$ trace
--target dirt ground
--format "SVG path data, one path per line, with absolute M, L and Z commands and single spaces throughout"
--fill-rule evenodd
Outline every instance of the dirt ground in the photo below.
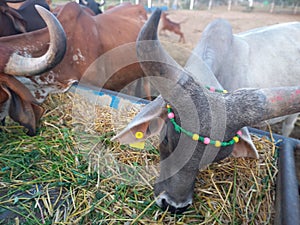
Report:
M 169 15 L 168 18 L 175 22 L 181 22 L 181 29 L 185 35 L 186 43 L 181 45 L 186 48 L 193 48 L 197 43 L 200 37 L 201 33 L 208 24 L 212 21 L 217 18 L 221 18 L 226 19 L 230 22 L 233 28 L 233 32 L 237 33 L 249 30 L 255 28 L 275 24 L 293 21 L 300 21 L 300 14 L 295 15 L 291 14 L 279 13 L 272 13 L 259 11 L 245 12 L 241 7 L 229 11 L 224 7 L 218 7 L 211 10 L 199 10 L 195 11 L 185 10 L 173 10 L 168 11 Z M 179 35 L 169 33 L 168 41 L 172 41 L 177 42 L 179 38 Z
M 196 11 L 184 10 L 178 10 L 168 11 L 168 18 L 175 22 L 181 23 L 181 31 L 185 34 L 186 43 L 178 43 L 179 37 L 178 35 L 167 31 L 167 32 L 161 34 L 160 39 L 167 50 L 181 65 L 184 65 L 190 54 L 191 50 L 195 47 L 201 36 L 201 33 L 210 22 L 217 18 L 223 18 L 228 20 L 232 26 L 234 33 L 237 33 L 249 30 L 255 28 L 275 24 L 300 20 L 300 14 L 295 15 L 290 13 L 273 13 L 258 11 L 246 12 L 244 8 L 234 8 L 229 12 L 226 7 L 218 7 L 211 10 L 200 10 Z M 300 122 L 298 119 L 298 124 L 293 132 L 291 136 L 300 140 Z M 280 125 L 272 126 L 273 132 L 280 133 Z

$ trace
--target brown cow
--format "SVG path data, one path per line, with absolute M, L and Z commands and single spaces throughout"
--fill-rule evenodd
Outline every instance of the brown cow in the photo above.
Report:
M 136 60 L 135 42 L 139 32 L 146 19 L 146 14 L 144 8 L 140 5 L 130 5 L 125 4 L 124 7 L 117 7 L 114 11 L 93 16 L 85 12 L 76 2 L 69 2 L 60 11 L 57 17 L 64 29 L 67 37 L 67 48 L 65 56 L 61 63 L 49 71 L 36 76 L 18 76 L 17 79 L 23 83 L 30 91 L 37 102 L 42 103 L 49 93 L 63 92 L 69 89 L 72 84 L 78 82 L 117 91 L 121 90 L 133 81 L 144 76 L 144 74 Z M 49 38 L 47 29 L 42 29 L 37 32 L 33 32 L 9 37 L 0 38 L 0 44 L 4 44 L 7 47 L 18 50 L 18 52 L 35 57 L 44 54 L 48 46 Z M 6 71 L 7 74 L 16 75 L 24 75 L 22 65 L 19 71 Z M 134 9 L 139 13 L 130 14 Z
M 136 59 L 135 46 L 135 42 L 139 32 L 146 19 L 143 15 L 146 15 L 143 6 L 139 5 L 130 5 L 130 7 L 126 4 L 113 12 L 100 14 L 96 16 L 92 16 L 84 11 L 76 2 L 69 2 L 60 11 L 57 17 L 64 29 L 67 37 L 67 51 L 64 58 L 61 63 L 50 71 L 34 77 L 22 78 L 22 82 L 30 89 L 37 101 L 43 102 L 49 93 L 66 91 L 74 82 L 79 82 L 116 91 L 120 91 L 133 81 L 143 76 L 143 73 Z M 16 37 L 4 38 L 0 38 L 0 42 L 12 47 L 16 47 L 27 54 L 31 54 L 32 45 L 34 44 L 31 39 L 30 35 L 20 36 Z M 126 16 L 126 9 L 131 11 L 134 9 L 142 13 Z M 48 41 L 43 39 L 43 43 Z M 48 47 L 44 44 L 44 48 Z M 96 66 L 91 67 L 92 64 Z
M 44 72 L 51 69 L 59 63 L 63 57 L 66 49 L 66 36 L 61 26 L 56 18 L 44 8 L 37 6 L 37 9 L 44 19 L 49 28 L 50 36 L 50 46 L 45 54 L 36 58 L 24 57 L 15 52 L 15 49 L 0 42 L 0 50 L 1 54 L 0 61 L 0 120 L 2 125 L 4 125 L 4 120 L 6 116 L 10 116 L 14 120 L 27 128 L 28 128 L 28 134 L 33 136 L 36 132 L 36 126 L 44 110 L 38 105 L 38 103 L 27 87 L 10 74 L 23 75 L 32 75 Z M 36 31 L 30 33 L 32 43 L 37 43 L 41 40 L 38 39 L 47 33 L 44 32 Z M 41 42 L 40 44 L 34 46 L 35 48 L 33 52 L 40 51 Z M 49 45 L 49 43 L 44 43 L 44 45 Z
M 174 33 L 179 35 L 180 37 L 179 42 L 181 42 L 185 43 L 185 40 L 183 32 L 181 30 L 180 24 L 185 21 L 177 22 L 178 23 L 171 21 L 168 17 L 167 19 L 168 13 L 164 12 L 161 14 L 162 26 L 159 33 L 160 33 L 161 35 L 162 31 L 170 30 L 168 31 L 174 32 Z

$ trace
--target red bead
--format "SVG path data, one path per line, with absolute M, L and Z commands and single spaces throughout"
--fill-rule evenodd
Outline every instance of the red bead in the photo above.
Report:
M 236 133 L 240 136 L 242 135 L 242 132 L 240 130 Z
M 168 113 L 168 117 L 169 119 L 173 119 L 175 116 L 173 112 L 169 112 L 171 113 Z
M 206 137 L 204 139 L 204 144 L 209 144 L 210 142 L 210 138 Z

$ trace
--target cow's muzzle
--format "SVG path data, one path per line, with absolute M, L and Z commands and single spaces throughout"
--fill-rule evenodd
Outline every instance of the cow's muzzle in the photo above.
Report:
M 164 194 L 159 195 L 156 201 L 157 205 L 161 207 L 163 210 L 167 210 L 173 214 L 181 214 L 186 211 L 187 208 L 192 204 L 192 200 L 190 199 L 183 203 L 176 203 L 169 198 L 168 195 Z

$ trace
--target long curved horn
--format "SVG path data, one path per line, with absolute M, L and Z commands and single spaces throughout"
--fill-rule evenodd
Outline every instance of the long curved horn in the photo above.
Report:
M 5 2 L 14 3 L 24 2 L 26 0 L 5 0 Z
M 40 74 L 49 70 L 56 66 L 63 58 L 66 51 L 66 36 L 64 31 L 60 23 L 53 14 L 41 6 L 35 5 L 35 6 L 39 13 L 45 21 L 48 27 L 50 38 L 50 45 L 47 52 L 43 56 L 35 58 L 29 58 L 19 55 L 15 53 L 11 55 L 9 60 L 4 69 L 5 74 L 24 76 L 25 75 L 33 75 Z
M 159 41 L 158 42 L 157 31 L 161 13 L 161 9 L 156 9 L 143 27 L 138 37 L 136 46 L 137 56 L 139 62 L 143 70 L 147 76 L 153 76 L 162 78 L 169 81 L 171 85 L 167 85 L 171 88 L 179 79 L 184 79 L 188 76 L 186 72 L 162 47 Z M 161 79 L 150 79 L 150 81 L 158 90 L 161 94 L 166 88 L 166 82 L 161 82 Z

